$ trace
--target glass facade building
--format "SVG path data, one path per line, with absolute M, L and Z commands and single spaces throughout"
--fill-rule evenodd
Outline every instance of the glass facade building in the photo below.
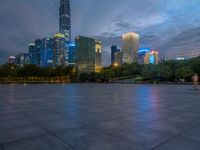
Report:
M 53 66 L 66 65 L 67 65 L 66 62 L 66 55 L 67 51 L 66 48 L 65 35 L 61 33 L 57 33 L 54 35 L 53 42 Z
M 70 66 L 74 66 L 75 64 L 75 53 L 76 47 L 75 46 L 75 42 L 67 42 L 67 46 L 68 56 L 68 63 L 69 61 L 68 65 Z
M 111 48 L 111 65 L 114 65 L 115 63 L 115 54 L 116 52 L 120 52 L 120 50 L 117 46 L 113 45 Z
M 99 72 L 101 67 L 101 52 L 102 54 L 101 42 L 97 42 L 95 39 L 81 36 L 79 36 L 75 38 L 76 52 L 75 51 L 76 56 L 75 63 L 76 61 L 76 66 L 77 68 L 79 73 L 84 73 Z
M 34 64 L 40 66 L 40 56 L 42 48 L 42 40 L 40 39 L 36 39 L 35 42 L 35 51 L 33 55 L 34 57 Z
M 42 46 L 40 56 L 40 66 L 43 67 L 51 67 L 53 64 L 53 39 L 49 38 L 44 38 L 42 41 Z
M 36 64 L 35 59 L 35 52 L 36 46 L 35 48 L 35 43 L 30 43 L 28 46 L 29 51 L 28 49 L 28 51 L 30 59 L 30 64 Z
M 122 45 L 123 59 L 123 63 L 127 63 L 130 64 L 134 62 L 137 62 L 138 60 L 138 53 L 137 55 L 139 48 L 139 34 L 132 32 L 128 33 L 127 33 L 122 36 Z
M 70 5 L 70 0 L 60 0 L 60 19 L 59 17 L 60 21 L 59 25 L 60 30 L 59 32 L 64 34 L 66 39 L 66 41 L 70 41 L 71 39 L 71 20 Z
M 146 55 L 146 52 L 147 54 L 150 50 L 150 48 L 141 48 L 138 52 L 138 63 L 140 64 L 144 64 L 144 59 Z

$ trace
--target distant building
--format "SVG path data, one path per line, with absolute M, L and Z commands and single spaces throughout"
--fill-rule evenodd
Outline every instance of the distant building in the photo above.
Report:
M 8 59 L 8 63 L 11 64 L 15 64 L 16 63 L 16 59 L 15 56 L 10 56 Z
M 122 65 L 122 52 L 120 51 L 118 51 L 114 53 L 114 62 L 113 66 L 117 66 L 115 67 L 120 66 Z
M 36 55 L 35 53 L 36 49 L 35 43 L 30 43 L 28 46 L 28 50 L 29 48 L 28 52 L 30 59 L 30 64 L 36 64 L 36 57 L 35 59 Z
M 127 63 L 130 64 L 134 62 L 137 62 L 138 60 L 137 54 L 139 47 L 139 34 L 132 32 L 128 33 L 127 33 L 123 35 L 122 36 L 122 45 L 123 59 L 123 63 Z
M 75 53 L 76 47 L 75 46 L 75 42 L 70 41 L 72 42 L 67 42 L 68 57 L 69 64 L 67 65 L 72 66 L 76 65 L 75 64 Z
M 41 66 L 40 65 L 40 57 L 41 59 L 40 55 L 42 50 L 42 40 L 40 39 L 36 39 L 35 42 L 35 48 L 34 57 L 35 65 Z
M 144 60 L 144 64 L 158 64 L 159 60 L 158 56 L 158 52 L 153 50 L 149 51 L 151 52 L 146 53 Z
M 101 67 L 101 51 L 102 53 L 101 43 L 96 41 L 95 39 L 87 37 L 79 36 L 75 38 L 76 52 L 76 66 L 78 70 L 79 73 L 86 73 L 95 72 L 99 72 Z
M 60 30 L 59 32 L 64 34 L 64 35 L 66 39 L 66 41 L 70 41 L 71 39 L 71 20 L 70 5 L 70 0 L 60 0 L 60 23 L 59 27 L 60 25 Z
M 177 57 L 176 60 L 179 61 L 184 61 L 185 59 L 185 57 Z
M 61 33 L 57 33 L 54 35 L 53 42 L 53 66 L 66 65 L 67 65 L 66 62 L 66 54 L 67 52 L 65 39 L 65 35 Z
M 102 50 L 102 46 L 100 41 L 95 41 L 95 72 L 101 72 L 101 67 L 102 69 L 101 62 Z
M 16 64 L 20 66 L 22 66 L 30 64 L 30 59 L 29 54 L 25 53 L 18 53 L 20 54 L 16 55 Z
M 42 46 L 40 54 L 40 66 L 43 67 L 49 67 L 53 66 L 53 39 L 51 38 L 44 38 L 42 41 Z
M 162 57 L 160 61 L 163 62 L 167 61 L 167 58 L 166 57 Z
M 117 46 L 113 45 L 111 48 L 111 65 L 114 65 L 115 61 L 115 54 L 116 52 L 120 52 L 120 50 Z
M 138 63 L 140 64 L 144 64 L 144 59 L 146 55 L 146 53 L 147 53 L 151 50 L 148 48 L 141 48 L 138 52 Z

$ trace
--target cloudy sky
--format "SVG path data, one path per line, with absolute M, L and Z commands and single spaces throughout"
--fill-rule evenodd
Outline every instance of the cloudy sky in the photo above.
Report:
M 71 0 L 72 22 L 72 32 L 73 36 L 80 35 L 95 37 L 103 42 L 104 51 L 103 56 L 104 65 L 109 64 L 110 60 L 110 46 L 113 44 L 117 44 L 120 48 L 121 44 L 121 34 L 131 31 L 140 33 L 140 47 L 148 47 L 159 50 L 161 56 L 165 56 L 170 58 L 174 58 L 178 56 L 191 57 L 196 56 L 200 54 L 200 0 L 118 0 Z M 36 38 L 51 37 L 54 33 L 58 31 L 59 15 L 59 0 L 0 0 L 0 63 L 4 63 L 9 55 L 14 55 L 19 52 L 26 52 L 28 43 L 33 42 Z

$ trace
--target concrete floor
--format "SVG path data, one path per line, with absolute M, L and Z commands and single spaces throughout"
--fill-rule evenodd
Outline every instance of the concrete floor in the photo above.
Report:
M 200 150 L 200 91 L 193 91 L 191 86 L 178 85 L 148 85 L 104 84 L 79 84 L 63 85 L 65 84 L 47 85 L 0 85 L 0 150 L 148 150 L 152 149 L 159 150 Z

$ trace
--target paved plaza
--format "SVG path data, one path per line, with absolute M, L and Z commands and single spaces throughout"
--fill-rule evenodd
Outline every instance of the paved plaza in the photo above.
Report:
M 148 150 L 152 149 L 159 150 L 200 150 L 200 91 L 193 91 L 191 86 L 179 85 L 146 85 L 116 84 L 71 84 L 67 85 L 63 84 L 52 85 L 48 84 L 42 85 L 0 85 L 0 150 Z

